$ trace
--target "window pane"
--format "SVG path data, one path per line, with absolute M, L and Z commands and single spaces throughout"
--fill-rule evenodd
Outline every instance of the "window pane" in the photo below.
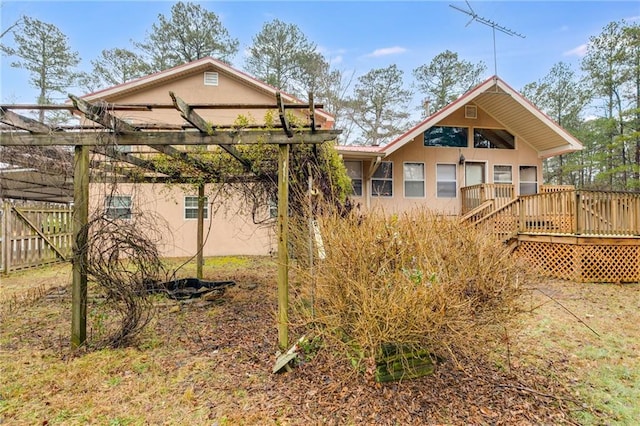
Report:
M 438 181 L 449 180 L 456 180 L 456 166 L 448 164 L 438 164 L 437 167 L 437 171 Z
M 456 177 L 456 165 L 452 164 L 437 164 L 437 197 L 444 198 L 455 198 L 457 194 L 456 188 L 457 184 Z
M 374 174 L 373 173 L 373 178 L 378 178 L 391 179 L 392 177 L 392 162 L 382 162 L 376 170 Z
M 467 139 L 468 132 L 467 128 L 459 127 L 451 127 L 435 126 L 425 131 L 424 136 L 424 146 L 431 146 L 456 147 L 468 147 L 468 137 Z
M 345 161 L 344 163 L 347 171 L 347 175 L 352 179 L 362 179 L 362 162 L 358 161 Z
M 424 164 L 420 163 L 404 163 L 404 176 L 405 180 L 424 180 Z
M 487 148 L 510 149 L 514 149 L 514 144 L 515 138 L 508 131 L 500 129 L 484 129 L 476 128 L 474 131 L 474 148 Z
M 424 197 L 425 193 L 424 192 L 424 181 L 405 181 L 405 197 Z
M 534 166 L 520 166 L 520 180 L 523 181 L 533 182 L 537 182 L 537 168 Z
M 501 183 L 510 184 L 513 182 L 512 175 L 512 167 L 507 165 L 495 165 L 494 168 L 494 183 Z
M 375 196 L 388 196 L 388 197 L 392 196 L 392 181 L 388 180 L 372 180 L 372 195 Z
M 529 195 L 536 194 L 537 192 L 537 183 L 521 183 L 520 186 L 520 195 Z
M 198 215 L 198 196 L 185 196 L 185 219 L 197 219 Z M 205 197 L 204 200 L 203 213 L 204 219 L 208 219 L 208 197 Z
M 117 219 L 131 219 L 131 209 L 132 201 L 130 196 L 109 196 L 105 198 L 105 214 L 108 218 Z
M 437 182 L 437 196 L 441 198 L 456 198 L 456 182 Z
M 352 195 L 357 196 L 362 196 L 362 179 L 352 179 L 351 183 L 352 185 Z

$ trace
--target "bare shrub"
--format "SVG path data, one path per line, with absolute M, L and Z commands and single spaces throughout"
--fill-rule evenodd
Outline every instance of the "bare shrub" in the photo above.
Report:
M 93 333 L 90 337 L 90 344 L 95 347 L 117 347 L 127 345 L 146 326 L 153 314 L 153 306 L 148 296 L 148 288 L 150 284 L 158 281 L 166 275 L 157 247 L 160 236 L 157 223 L 150 219 L 148 215 L 134 215 L 131 220 L 116 220 L 97 214 L 88 223 L 89 237 L 86 249 L 88 256 L 87 274 L 90 280 L 94 281 L 104 293 L 104 299 L 94 303 L 90 312 Z
M 346 217 L 327 215 L 319 218 L 326 258 L 315 262 L 311 270 L 305 261 L 295 272 L 303 306 L 308 307 L 311 299 L 314 309 L 304 308 L 297 313 L 326 338 L 327 343 L 347 348 L 351 357 L 369 366 L 389 344 L 406 352 L 428 352 L 432 357 L 457 359 L 482 352 L 497 342 L 518 312 L 518 299 L 522 291 L 525 277 L 523 269 L 502 244 L 491 236 L 464 225 L 457 219 L 438 216 L 427 211 L 417 209 L 405 214 L 390 216 L 377 212 L 363 216 L 350 215 Z M 304 233 L 298 233 L 303 240 L 307 238 Z

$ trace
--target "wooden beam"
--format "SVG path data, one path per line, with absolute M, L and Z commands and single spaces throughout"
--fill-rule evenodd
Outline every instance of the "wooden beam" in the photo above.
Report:
M 0 108 L 0 122 L 28 131 L 32 133 L 47 134 L 53 132 L 54 129 L 39 121 L 15 113 L 4 108 Z
M 158 166 L 154 162 L 137 157 L 132 154 L 119 151 L 115 148 L 110 146 L 102 146 L 93 149 L 93 151 L 117 160 L 123 162 L 130 164 L 149 171 L 175 177 L 180 175 L 177 173 L 169 174 L 163 171 L 159 170 Z
M 88 228 L 87 230 L 89 203 L 89 148 L 84 146 L 76 146 L 74 164 L 74 194 L 73 227 L 74 238 L 73 242 L 72 287 L 72 297 L 71 346 L 76 348 L 82 345 L 86 340 L 87 300 L 87 272 L 88 258 L 86 248 L 88 240 Z
M 117 133 L 128 133 L 137 132 L 137 128 L 115 116 L 110 113 L 108 107 L 99 106 L 86 101 L 69 93 L 69 97 L 72 101 L 75 107 L 81 112 L 90 120 L 100 124 L 109 129 L 111 129 Z
M 203 269 L 204 259 L 203 254 L 204 246 L 203 248 L 204 225 L 204 209 L 205 191 L 205 187 L 203 183 L 198 186 L 198 202 L 197 225 L 197 239 L 196 243 L 197 247 L 196 266 L 196 274 L 198 279 L 203 279 Z
M 179 150 L 171 146 L 160 145 L 162 146 L 151 146 L 152 148 L 157 150 L 173 158 L 178 159 L 189 165 L 190 165 L 203 172 L 213 176 L 217 179 L 220 179 L 220 174 L 213 163 L 203 161 L 196 157 L 189 155 L 187 152 Z
M 315 117 L 315 109 L 313 97 L 313 93 L 311 92 L 310 91 L 308 95 L 309 99 L 309 113 L 310 125 L 312 133 L 315 132 L 316 128 Z
M 278 145 L 284 143 L 297 144 L 295 143 L 316 144 L 334 140 L 342 132 L 338 130 L 318 130 L 314 133 L 307 131 L 298 131 L 294 137 L 290 138 L 279 131 L 267 130 L 231 130 L 223 132 L 219 131 L 217 135 L 206 135 L 200 132 L 162 132 L 158 131 L 127 133 L 118 135 L 108 132 L 60 132 L 48 135 L 31 134 L 16 132 L 0 132 L 0 145 L 9 146 L 95 146 L 104 145 L 102 138 L 106 136 L 113 137 L 119 145 L 147 145 L 151 146 L 172 145 L 214 145 L 227 144 L 231 145 L 246 144 L 273 144 Z
M 224 109 L 231 110 L 236 109 L 240 110 L 255 109 L 277 109 L 277 105 L 273 104 L 251 104 L 229 103 L 190 103 L 191 107 L 195 109 Z M 174 109 L 174 105 L 167 103 L 129 103 L 123 104 L 105 103 L 105 108 L 111 111 L 123 110 L 144 111 L 150 111 L 154 109 Z M 77 109 L 72 105 L 54 105 L 26 104 L 0 104 L 0 108 L 11 110 L 65 110 L 72 111 Z M 303 104 L 291 103 L 284 106 L 288 109 L 306 109 L 309 105 Z M 323 109 L 323 104 L 317 104 L 316 108 Z
M 192 107 L 174 94 L 171 90 L 169 93 L 175 107 L 181 114 L 182 117 L 203 133 L 210 135 L 215 135 L 216 133 L 212 128 L 211 124 L 194 111 Z M 243 165 L 244 169 L 247 171 L 252 171 L 252 162 L 245 158 L 241 154 L 234 146 L 226 144 L 220 144 L 221 147 Z
M 278 213 L 277 220 L 278 242 L 278 275 L 277 279 L 278 289 L 278 331 L 279 345 L 281 350 L 286 350 L 288 346 L 288 290 L 289 286 L 288 275 L 289 258 L 288 249 L 288 215 L 289 205 L 288 201 L 289 189 L 289 156 L 290 144 L 280 144 L 279 149 L 278 190 Z
M 280 120 L 284 131 L 288 138 L 292 138 L 293 133 L 286 117 L 286 113 L 284 105 L 281 94 L 278 90 L 276 93 L 276 99 L 277 101 Z

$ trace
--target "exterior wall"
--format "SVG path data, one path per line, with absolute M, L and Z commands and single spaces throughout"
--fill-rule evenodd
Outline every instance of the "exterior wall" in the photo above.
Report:
M 273 94 L 267 93 L 236 78 L 232 75 L 220 72 L 213 67 L 209 69 L 202 69 L 176 79 L 159 83 L 131 92 L 109 97 L 105 100 L 112 103 L 127 104 L 139 103 L 160 104 L 168 104 L 172 102 L 168 92 L 172 91 L 187 103 L 232 104 L 275 104 L 276 100 Z M 215 125 L 232 125 L 239 115 L 250 116 L 254 119 L 256 124 L 263 124 L 266 110 L 262 109 L 229 110 L 224 109 L 197 109 L 198 114 Z M 175 109 L 155 109 L 151 111 L 117 111 L 116 115 L 131 122 L 182 124 L 184 120 Z M 204 84 L 204 72 L 218 72 L 218 86 L 212 86 Z M 292 109 L 291 111 L 307 121 L 307 109 Z M 324 123 L 321 117 L 316 117 L 317 124 L 321 124 L 324 129 Z
M 185 219 L 185 195 L 197 196 L 197 190 L 189 191 L 179 187 L 170 187 L 160 184 L 118 184 L 116 192 L 112 194 L 110 184 L 90 184 L 90 213 L 104 214 L 105 196 L 110 195 L 131 196 L 133 214 L 147 215 L 147 219 L 152 219 L 161 235 L 162 239 L 159 249 L 163 257 L 186 257 L 195 255 L 197 251 L 197 219 Z M 238 200 L 231 200 L 226 203 L 215 202 L 213 206 L 209 205 L 209 218 L 204 220 L 204 256 L 241 255 L 267 255 L 275 251 L 277 241 L 274 235 L 274 227 L 266 225 L 259 226 L 254 224 L 249 214 L 238 211 L 240 205 Z M 209 202 L 214 200 L 214 189 L 212 185 L 206 187 L 205 195 L 209 197 Z M 265 211 L 262 219 L 268 218 L 269 212 Z
M 363 161 L 363 197 L 354 197 L 354 202 L 366 207 L 381 208 L 390 213 L 405 211 L 413 207 L 425 205 L 431 209 L 447 214 L 456 215 L 461 213 L 461 199 L 460 188 L 466 186 L 465 177 L 465 166 L 458 163 L 462 154 L 465 158 L 465 163 L 480 162 L 485 164 L 485 183 L 494 183 L 493 165 L 510 165 L 512 169 L 512 177 L 517 195 L 519 186 L 519 166 L 536 166 L 538 187 L 542 184 L 542 160 L 534 149 L 523 139 L 515 135 L 515 149 L 499 149 L 473 148 L 473 127 L 504 129 L 503 125 L 478 108 L 478 119 L 464 119 L 464 107 L 442 121 L 438 125 L 469 127 L 469 144 L 467 148 L 447 147 L 424 147 L 424 135 L 420 134 L 406 145 L 383 160 L 393 162 L 393 195 L 389 197 L 370 196 L 371 190 L 370 161 Z M 425 197 L 418 198 L 406 197 L 404 192 L 403 164 L 406 162 L 424 163 L 425 173 Z M 437 164 L 456 164 L 456 198 L 437 198 L 437 179 L 436 172 Z M 345 154 L 344 160 L 353 160 Z

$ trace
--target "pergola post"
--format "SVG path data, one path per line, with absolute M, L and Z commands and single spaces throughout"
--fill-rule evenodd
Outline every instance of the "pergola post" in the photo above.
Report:
M 87 283 L 87 267 L 88 261 L 86 249 L 88 238 L 88 231 L 87 226 L 88 221 L 89 199 L 89 146 L 76 146 L 74 157 L 74 181 L 73 238 L 72 293 L 72 322 L 71 345 L 76 348 L 82 345 L 86 339 Z
M 203 279 L 203 266 L 204 262 L 203 255 L 203 246 L 204 224 L 204 210 L 205 188 L 202 182 L 198 187 L 198 206 L 197 229 L 197 269 L 196 274 L 198 279 Z
M 288 213 L 289 207 L 288 203 L 289 187 L 289 154 L 290 148 L 289 144 L 279 144 L 278 192 L 278 215 L 277 219 L 278 241 L 278 331 L 279 345 L 282 350 L 286 350 L 288 346 L 288 265 L 289 260 L 288 249 Z

